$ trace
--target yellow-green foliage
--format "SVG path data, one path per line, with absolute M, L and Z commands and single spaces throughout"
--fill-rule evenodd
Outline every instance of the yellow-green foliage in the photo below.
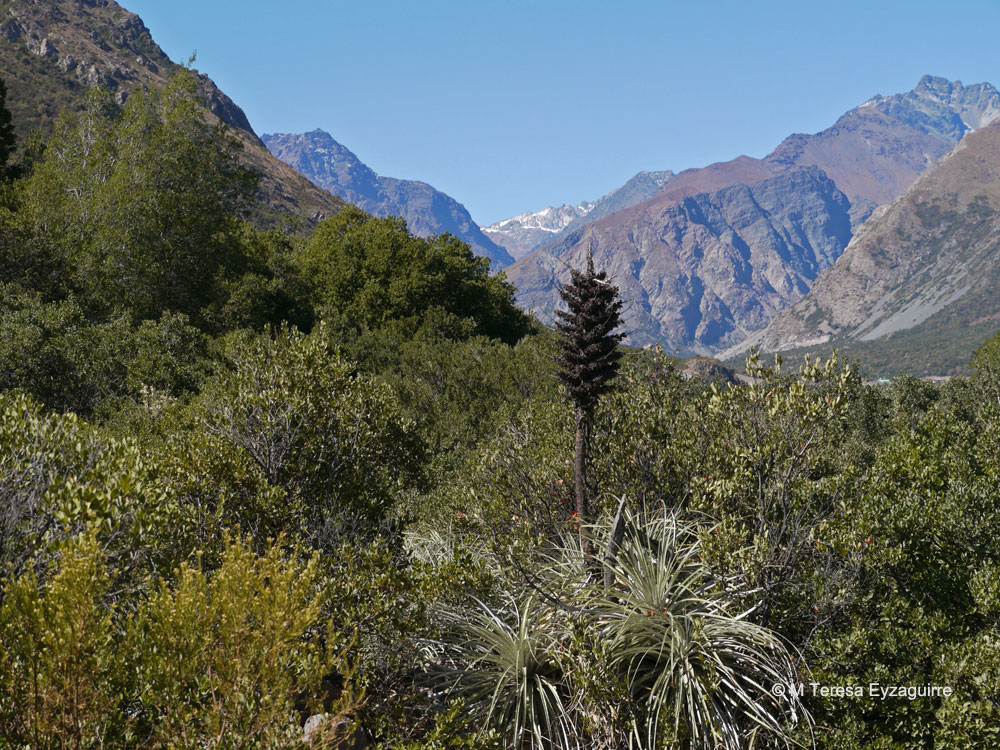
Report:
M 121 728 L 119 682 L 123 677 L 113 636 L 111 613 L 100 604 L 109 584 L 95 539 L 92 534 L 65 549 L 59 571 L 44 585 L 30 570 L 4 587 L 0 616 L 0 736 L 0 740 L 35 748 L 100 747 Z
M 319 624 L 323 601 L 316 557 L 303 564 L 286 560 L 277 544 L 259 558 L 238 541 L 227 548 L 218 571 L 209 576 L 196 567 L 182 565 L 173 584 L 161 583 L 127 628 L 126 642 L 137 660 L 137 697 L 147 711 L 152 745 L 168 747 L 237 747 L 249 742 L 256 747 L 283 747 L 301 736 L 301 725 L 296 700 L 311 696 L 309 713 L 321 713 L 320 682 L 339 665 L 339 651 L 345 644 L 337 636 L 325 634 Z
M 54 573 L 43 583 L 31 570 L 4 585 L 0 616 L 0 742 L 36 748 L 81 748 L 146 746 L 177 748 L 284 748 L 301 743 L 303 715 L 328 711 L 346 716 L 361 696 L 352 694 L 343 654 L 353 638 L 330 631 L 323 624 L 324 591 L 316 557 L 300 563 L 277 543 L 258 557 L 240 540 L 228 543 L 219 569 L 210 574 L 195 566 L 182 566 L 170 581 L 160 581 L 148 595 L 127 605 L 107 601 L 108 577 L 93 533 L 67 544 Z

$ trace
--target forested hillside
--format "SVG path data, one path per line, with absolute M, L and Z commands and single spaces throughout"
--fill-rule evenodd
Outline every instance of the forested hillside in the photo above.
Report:
M 8 107 L 14 115 L 15 132 L 26 142 L 37 136 L 48 137 L 63 111 L 82 112 L 88 90 L 99 85 L 108 91 L 119 106 L 134 92 L 161 88 L 182 66 L 169 58 L 155 41 L 140 17 L 110 0 L 1 0 L 0 5 L 0 67 L 8 88 Z M 338 198 L 312 184 L 306 178 L 271 155 L 258 138 L 241 108 L 205 74 L 196 75 L 196 85 L 207 106 L 206 118 L 228 125 L 242 144 L 241 161 L 260 173 L 258 195 L 253 208 L 257 221 L 276 225 L 293 217 L 332 216 L 344 203 Z
M 0 635 L 0 747 L 33 748 L 595 748 L 987 748 L 1000 743 L 1000 497 L 1000 338 L 979 348 L 972 378 L 934 385 L 908 377 L 874 388 L 843 362 L 811 362 L 794 374 L 749 358 L 747 384 L 686 379 L 660 350 L 615 349 L 616 332 L 603 330 L 618 293 L 598 269 L 576 269 L 563 333 L 544 329 L 515 306 L 512 287 L 455 237 L 414 238 L 401 219 L 378 219 L 348 207 L 307 232 L 266 231 L 251 223 L 259 176 L 241 160 L 242 141 L 206 118 L 195 80 L 182 70 L 164 88 L 131 94 L 123 104 L 98 89 L 29 150 L 0 115 Z

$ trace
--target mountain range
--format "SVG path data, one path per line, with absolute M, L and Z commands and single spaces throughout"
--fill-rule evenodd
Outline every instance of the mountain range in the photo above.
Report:
M 423 182 L 379 176 L 346 147 L 339 143 L 328 133 L 318 129 L 304 134 L 264 134 L 261 139 L 274 156 L 304 175 L 318 186 L 378 217 L 399 216 L 405 219 L 411 232 L 424 237 L 448 232 L 468 243 L 477 254 L 490 258 L 495 268 L 507 266 L 514 260 L 505 249 L 486 236 L 461 203 Z
M 876 207 L 892 200 L 908 189 L 925 169 L 953 149 L 966 134 L 986 126 L 1000 116 L 1000 95 L 991 84 L 967 85 L 925 75 L 910 93 L 875 97 L 843 115 L 833 126 L 814 135 L 791 135 L 764 159 L 744 157 L 672 175 L 650 199 L 590 222 L 524 256 L 506 271 L 517 288 L 520 303 L 546 320 L 559 304 L 558 288 L 592 248 L 596 265 L 608 269 L 628 298 L 629 341 L 634 344 L 660 343 L 681 354 L 719 353 L 765 327 L 776 314 L 805 295 L 820 272 L 832 264 Z M 769 205 L 758 203 L 758 193 L 768 195 Z M 823 177 L 832 184 L 821 188 Z
M 197 77 L 212 120 L 227 124 L 244 144 L 244 160 L 263 174 L 257 220 L 278 225 L 290 214 L 311 222 L 334 213 L 349 201 L 378 216 L 401 215 L 416 235 L 451 232 L 486 257 L 516 285 L 519 302 L 548 322 L 559 304 L 558 288 L 592 251 L 597 265 L 609 270 L 626 297 L 630 344 L 660 343 L 675 353 L 739 357 L 752 344 L 766 351 L 821 351 L 836 346 L 887 371 L 938 372 L 961 371 L 974 345 L 1000 328 L 1000 312 L 995 291 L 1000 280 L 1000 217 L 1000 95 L 990 83 L 969 85 L 925 75 L 911 92 L 870 98 L 818 134 L 792 134 L 762 159 L 743 157 L 681 172 L 642 172 L 597 200 L 530 211 L 481 229 L 460 203 L 424 182 L 379 176 L 325 131 L 258 138 L 242 109 L 203 74 Z M 105 85 L 121 103 L 136 89 L 161 86 L 180 67 L 165 55 L 139 17 L 109 0 L 0 0 L 0 61 L 18 134 L 50 131 L 58 112 L 78 110 L 88 88 Z
M 851 236 L 850 202 L 822 171 L 811 166 L 747 185 L 739 183 L 708 193 L 701 193 L 648 209 L 646 223 L 633 225 L 629 242 L 618 242 L 609 218 L 590 225 L 581 232 L 587 242 L 565 241 L 568 251 L 560 254 L 538 252 L 510 268 L 521 298 L 535 299 L 533 311 L 544 320 L 552 319 L 558 296 L 549 293 L 554 279 L 566 276 L 569 267 L 582 267 L 592 244 L 596 264 L 609 272 L 630 304 L 626 316 L 632 344 L 682 341 L 686 346 L 671 347 L 686 355 L 713 352 L 727 343 L 740 342 L 751 332 L 764 326 L 788 299 L 803 296 L 821 270 L 831 265 L 845 248 Z

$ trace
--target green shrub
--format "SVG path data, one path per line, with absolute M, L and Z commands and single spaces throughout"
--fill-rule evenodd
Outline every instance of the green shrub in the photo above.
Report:
M 333 544 L 345 533 L 371 534 L 386 519 L 399 493 L 414 479 L 419 449 L 390 389 L 375 378 L 355 372 L 352 364 L 326 346 L 323 328 L 308 336 L 286 327 L 275 333 L 240 341 L 231 355 L 232 368 L 209 383 L 194 406 L 194 415 L 207 433 L 250 459 L 270 486 L 280 488 L 292 502 L 304 509 L 303 525 L 298 531 L 323 544 Z

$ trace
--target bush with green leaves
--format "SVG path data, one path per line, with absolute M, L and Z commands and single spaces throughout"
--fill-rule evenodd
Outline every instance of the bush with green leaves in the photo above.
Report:
M 0 388 L 25 390 L 52 408 L 84 414 L 90 413 L 101 404 L 127 394 L 129 385 L 128 369 L 135 356 L 133 330 L 127 317 L 116 316 L 98 324 L 89 320 L 75 298 L 45 303 L 38 294 L 21 291 L 14 285 L 4 285 L 0 290 Z
M 230 351 L 231 369 L 209 382 L 193 406 L 193 414 L 199 425 L 228 449 L 240 451 L 256 466 L 269 486 L 281 489 L 292 504 L 303 511 L 298 532 L 320 544 L 333 544 L 345 534 L 371 535 L 389 516 L 395 502 L 415 479 L 420 448 L 390 389 L 376 378 L 357 372 L 349 362 L 328 347 L 322 326 L 308 336 L 286 326 L 273 333 L 237 339 Z
M 30 568 L 43 568 L 56 554 L 62 541 L 93 528 L 105 549 L 114 586 L 129 586 L 157 559 L 174 514 L 168 489 L 161 480 L 156 465 L 132 439 L 112 437 L 72 415 L 47 414 L 25 395 L 0 394 L 0 566 L 4 573 L 18 574 Z
M 907 426 L 884 445 L 856 491 L 845 498 L 843 511 L 827 527 L 822 538 L 855 573 L 845 589 L 847 605 L 838 617 L 825 621 L 817 618 L 817 636 L 808 656 L 816 680 L 829 684 L 935 685 L 952 687 L 953 696 L 890 701 L 822 701 L 816 708 L 823 746 L 868 748 L 985 747 L 997 742 L 1000 713 L 996 704 L 996 676 L 1000 667 L 1000 593 L 992 580 L 1000 564 L 1000 510 L 995 489 L 1000 478 L 1000 422 L 992 419 L 973 427 L 954 420 L 948 410 L 934 406 L 913 427 Z
M 791 377 L 783 376 L 778 359 L 773 367 L 763 367 L 752 357 L 748 362 L 749 384 L 723 390 L 715 389 L 700 402 L 703 417 L 691 426 L 700 433 L 689 508 L 719 522 L 707 554 L 728 573 L 746 572 L 754 583 L 754 620 L 790 634 L 809 625 L 802 623 L 804 610 L 829 594 L 812 590 L 811 571 L 828 564 L 824 552 L 815 543 L 816 528 L 835 511 L 850 474 L 842 472 L 840 447 L 846 431 L 844 422 L 850 381 L 854 376 L 850 368 L 839 366 L 835 357 L 824 363 L 809 360 Z
M 684 507 L 689 499 L 695 469 L 693 457 L 700 452 L 701 432 L 694 429 L 694 422 L 704 410 L 697 407 L 704 395 L 698 383 L 685 381 L 670 359 L 658 348 L 626 359 L 616 390 L 606 396 L 598 411 L 593 440 L 600 449 L 595 451 L 593 473 L 599 490 L 598 505 L 607 511 L 607 499 L 627 495 L 637 507 L 647 509 Z
M 406 413 L 415 423 L 432 455 L 445 460 L 458 456 L 492 434 L 498 426 L 527 401 L 547 394 L 556 397 L 553 360 L 554 348 L 552 339 L 545 336 L 526 337 L 513 346 L 482 336 L 457 341 L 441 336 L 421 335 L 394 341 L 396 362 L 388 363 L 380 373 L 395 390 Z
M 420 500 L 419 520 L 431 527 L 446 528 L 456 524 L 470 528 L 483 539 L 494 554 L 516 568 L 531 569 L 546 543 L 556 540 L 576 523 L 572 515 L 572 468 L 573 424 L 572 411 L 563 399 L 540 394 L 516 409 L 497 425 L 494 433 L 484 438 L 451 467 L 447 467 L 435 484 Z
M 1000 410 L 1000 332 L 986 341 L 976 350 L 971 363 L 973 371 L 972 380 L 977 390 L 981 395 L 981 405 Z
M 160 582 L 129 622 L 124 641 L 136 662 L 135 698 L 143 705 L 139 726 L 154 747 L 237 747 L 249 742 L 260 748 L 294 747 L 300 743 L 302 714 L 353 712 L 361 696 L 345 686 L 352 670 L 344 661 L 352 634 L 323 627 L 324 590 L 317 556 L 303 562 L 287 559 L 279 544 L 274 545 L 260 558 L 239 541 L 226 547 L 218 570 L 208 573 L 194 566 L 181 565 L 173 582 Z M 340 688 L 331 694 L 323 680 L 336 682 Z
M 75 290 L 88 310 L 106 312 L 124 308 L 142 320 L 172 309 L 195 317 L 214 297 L 217 280 L 237 277 L 247 264 L 239 239 L 239 214 L 254 194 L 257 177 L 239 163 L 240 142 L 221 126 L 207 126 L 193 75 L 179 72 L 162 91 L 134 92 L 120 110 L 108 91 L 92 91 L 79 115 L 64 116 L 30 177 L 20 185 L 15 225 L 23 238 L 23 254 L 4 269 L 48 295 L 62 295 Z
M 395 322 L 409 321 L 410 333 L 420 327 L 423 318 L 430 315 L 452 333 L 474 333 L 514 343 L 530 330 L 528 318 L 514 305 L 514 288 L 500 275 L 489 275 L 489 260 L 475 256 L 467 244 L 448 234 L 425 240 L 411 235 L 400 218 L 374 218 L 353 207 L 347 207 L 318 226 L 307 238 L 297 262 L 315 308 L 330 319 L 341 315 L 349 326 L 376 330 Z

